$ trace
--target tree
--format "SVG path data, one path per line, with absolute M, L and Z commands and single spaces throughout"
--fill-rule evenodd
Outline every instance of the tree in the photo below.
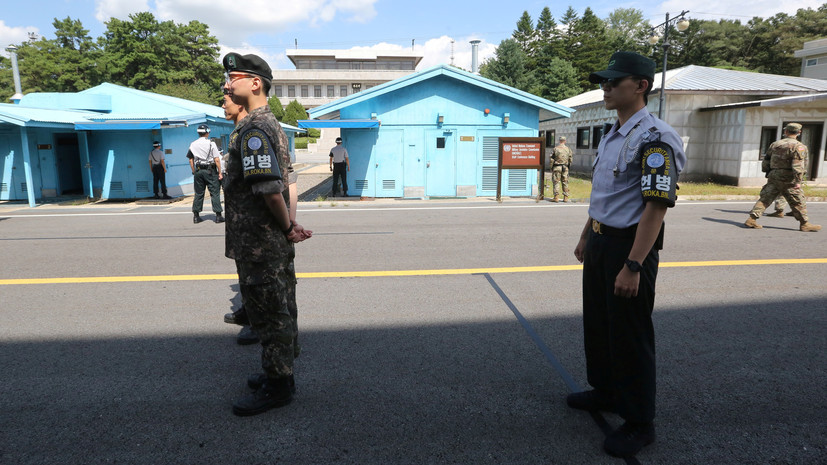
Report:
M 535 94 L 547 99 L 554 101 L 559 101 L 579 94 L 582 90 L 578 82 L 578 75 L 576 69 L 567 61 L 556 57 L 552 58 L 547 68 L 538 70 L 537 75 L 538 85 Z
M 571 25 L 569 29 L 569 35 L 571 42 L 572 56 L 568 59 L 578 72 L 580 87 L 585 88 L 592 86 L 588 80 L 589 74 L 595 70 L 603 69 L 614 51 L 607 46 L 608 39 L 606 33 L 605 23 L 593 13 L 591 9 L 587 7 L 584 12 L 582 17 Z
M 485 62 L 480 68 L 480 73 L 482 76 L 524 91 L 531 91 L 536 84 L 536 80 L 534 76 L 533 70 L 528 67 L 528 58 L 518 43 L 515 39 L 507 39 L 502 41 L 496 50 L 495 57 Z
M 633 8 L 618 8 L 611 12 L 606 20 L 606 28 L 607 38 L 612 50 L 632 51 L 644 54 L 647 52 L 647 41 L 651 26 L 649 22 L 645 20 L 641 10 Z
M 152 92 L 193 101 L 199 102 L 215 106 L 216 100 L 213 96 L 213 90 L 204 83 L 184 83 L 180 82 L 174 83 L 168 83 L 160 84 L 153 89 Z M 220 101 L 223 101 L 223 97 Z
M 293 126 L 297 126 L 297 121 L 301 119 L 307 119 L 308 117 L 307 113 L 304 108 L 297 100 L 292 100 L 287 106 L 285 110 L 282 122 L 289 125 Z
M 285 115 L 285 111 L 278 97 L 274 95 L 274 96 L 270 97 L 268 103 L 273 113 L 278 121 L 283 121 Z
M 534 43 L 536 39 L 536 33 L 533 27 L 533 23 L 531 17 L 527 11 L 524 11 L 521 17 L 517 23 L 517 29 L 513 31 L 512 35 L 513 39 L 517 42 L 524 53 L 529 57 L 533 56 L 534 50 Z

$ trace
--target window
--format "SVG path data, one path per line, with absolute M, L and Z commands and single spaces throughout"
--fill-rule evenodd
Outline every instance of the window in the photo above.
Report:
M 277 86 L 274 86 L 274 94 L 275 96 L 280 98 L 283 97 L 283 86 L 279 85 L 275 85 Z
M 556 135 L 556 130 L 549 130 L 545 132 L 545 136 L 546 140 L 545 141 L 546 147 L 554 147 L 555 143 Z
M 604 128 L 603 125 L 598 125 L 600 126 L 595 126 L 591 129 L 593 129 L 592 142 L 592 146 L 593 148 L 597 148 L 603 135 Z
M 576 148 L 581 149 L 587 149 L 591 146 L 589 145 L 590 139 L 590 127 L 584 127 L 582 128 L 577 128 L 577 143 Z
M 806 66 L 816 66 L 818 63 L 818 59 L 807 59 L 806 64 Z
M 331 85 L 328 85 L 327 88 L 327 97 L 331 98 L 335 97 L 335 86 Z
M 439 149 L 444 149 L 445 147 L 446 142 L 446 138 L 444 137 L 437 137 L 436 140 L 436 148 Z
M 317 98 L 321 98 L 322 96 L 322 86 L 320 85 L 315 85 L 314 88 L 314 97 Z
M 309 86 L 307 85 L 302 85 L 301 88 L 301 96 L 302 98 L 306 98 L 309 97 Z
M 341 97 L 348 96 L 347 87 L 346 85 L 342 85 L 340 86 L 339 95 Z
M 293 85 L 288 85 L 288 98 L 294 98 L 296 97 L 296 93 L 295 86 Z
M 759 149 L 758 159 L 762 160 L 768 148 L 777 138 L 777 128 L 773 126 L 774 127 L 762 127 L 761 132 L 761 137 Z

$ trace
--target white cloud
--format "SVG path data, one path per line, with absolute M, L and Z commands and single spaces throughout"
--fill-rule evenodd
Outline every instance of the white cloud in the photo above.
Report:
M 816 11 L 824 0 L 800 0 L 796 2 L 785 3 L 772 0 L 753 0 L 748 2 L 722 2 L 718 0 L 696 0 L 688 4 L 683 0 L 668 0 L 655 7 L 653 11 L 657 12 L 657 16 L 664 16 L 667 11 L 673 16 L 679 13 L 688 6 L 690 12 L 687 16 L 691 18 L 710 20 L 726 19 L 731 20 L 740 20 L 743 24 L 756 16 L 766 19 L 778 13 L 786 13 L 792 15 L 799 9 L 811 8 Z M 662 19 L 658 21 L 650 18 L 650 22 L 654 24 L 661 23 Z
M 220 48 L 219 62 L 226 54 L 234 52 L 244 55 L 249 54 L 254 54 L 262 58 L 270 66 L 272 70 L 279 69 L 281 63 L 286 62 L 286 56 L 283 52 L 274 54 L 251 45 L 245 42 L 238 46 L 231 46 L 219 44 Z
M 150 10 L 147 0 L 96 0 L 95 17 L 102 23 L 106 22 L 112 17 L 123 20 L 127 19 L 128 15 L 132 13 L 142 12 Z
M 19 44 L 29 39 L 28 32 L 39 32 L 38 28 L 32 26 L 18 27 L 8 27 L 3 20 L 0 20 L 0 53 L 7 58 L 10 54 L 4 50 L 8 45 L 15 44 Z
M 259 33 L 279 33 L 297 25 L 305 24 L 315 26 L 333 21 L 342 15 L 341 21 L 367 22 L 376 16 L 374 5 L 378 0 L 305 0 L 301 2 L 293 0 L 248 0 L 244 2 L 222 1 L 214 2 L 205 7 L 203 0 L 155 0 L 157 15 L 160 19 L 185 23 L 195 19 L 207 24 L 210 28 L 210 32 L 218 37 L 221 43 L 241 43 L 248 36 Z M 106 0 L 114 2 L 121 0 Z

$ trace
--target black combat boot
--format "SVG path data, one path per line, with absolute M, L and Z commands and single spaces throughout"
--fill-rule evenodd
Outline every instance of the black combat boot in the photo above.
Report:
M 249 326 L 250 324 L 246 311 L 243 305 L 237 310 L 231 313 L 224 314 L 224 322 L 230 324 L 235 324 L 243 326 Z
M 221 213 L 216 213 L 216 216 L 215 223 L 223 223 L 225 222 L 225 218 L 223 217 Z
M 256 373 L 248 377 L 247 383 L 249 388 L 256 390 L 260 388 L 267 379 L 266 375 L 263 373 Z M 289 383 L 290 389 L 292 394 L 295 394 L 296 391 L 294 375 L 289 375 Z
M 233 413 L 238 416 L 251 416 L 263 413 L 271 409 L 286 406 L 292 401 L 292 393 L 289 384 L 289 377 L 282 378 L 267 378 L 261 386 L 256 391 L 234 403 L 233 408 Z
M 193 223 L 196 224 L 197 224 L 203 221 L 203 219 L 201 218 L 199 213 L 194 213 L 193 216 Z

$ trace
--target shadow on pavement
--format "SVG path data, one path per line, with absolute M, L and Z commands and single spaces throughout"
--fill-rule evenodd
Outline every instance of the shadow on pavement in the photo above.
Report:
M 259 346 L 239 347 L 234 342 L 236 327 L 216 322 L 217 335 L 10 342 L 2 343 L 3 426 L 0 435 L 0 463 L 18 464 L 160 463 L 419 464 L 566 464 L 623 463 L 601 453 L 602 435 L 587 414 L 564 407 L 565 386 L 514 319 L 497 322 L 447 324 L 427 326 L 304 331 L 300 337 L 304 351 L 296 366 L 298 392 L 292 405 L 251 418 L 233 417 L 230 403 L 247 392 L 245 377 L 258 369 Z M 659 355 L 659 441 L 638 456 L 641 462 L 678 464 L 817 463 L 827 455 L 827 406 L 824 401 L 826 339 L 824 298 L 733 306 L 660 310 L 655 316 Z M 579 317 L 533 319 L 531 324 L 576 379 L 585 386 Z M 622 420 L 609 414 L 607 420 L 616 427 Z

